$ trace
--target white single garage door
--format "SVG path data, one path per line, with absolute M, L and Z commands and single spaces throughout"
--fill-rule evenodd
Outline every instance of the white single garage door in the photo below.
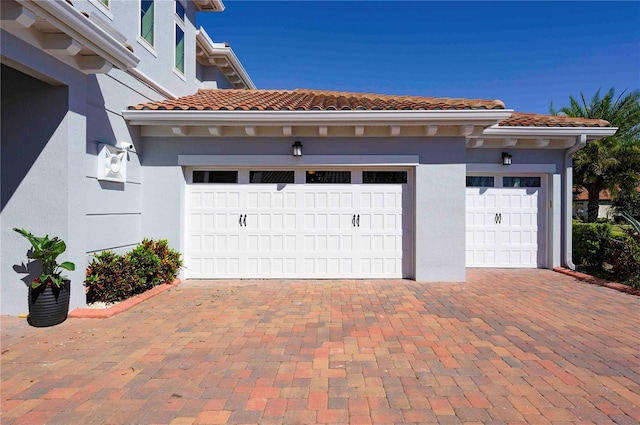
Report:
M 527 268 L 544 267 L 543 218 L 541 207 L 543 197 L 541 181 L 541 177 L 517 176 L 468 176 L 466 194 L 466 267 Z
M 254 184 L 194 183 L 187 186 L 186 253 L 186 277 L 194 278 L 401 278 L 408 274 L 407 252 L 410 248 L 407 225 L 408 221 L 402 214 L 409 200 L 407 184 L 287 184 L 270 183 Z

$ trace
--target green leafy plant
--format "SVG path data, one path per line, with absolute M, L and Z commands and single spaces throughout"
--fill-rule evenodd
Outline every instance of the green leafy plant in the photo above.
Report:
M 156 241 L 149 241 L 151 248 L 160 260 L 160 267 L 159 272 L 161 280 L 166 283 L 170 283 L 177 278 L 179 270 L 184 266 L 179 252 L 170 248 L 166 239 Z
M 76 270 L 74 263 L 68 261 L 60 263 L 57 262 L 57 257 L 61 254 L 66 251 L 66 243 L 57 237 L 51 238 L 47 235 L 43 237 L 37 237 L 24 229 L 13 228 L 13 230 L 25 237 L 32 245 L 33 251 L 30 255 L 30 258 L 41 261 L 42 265 L 42 274 L 31 283 L 32 288 L 37 288 L 43 285 L 54 284 L 59 288 L 67 277 L 62 275 L 62 269 L 70 271 Z
M 640 289 L 640 233 L 630 229 L 629 228 L 624 236 L 611 240 L 608 258 L 607 260 L 612 266 L 610 272 L 616 280 L 627 284 L 636 289 Z
M 131 262 L 124 256 L 109 250 L 106 250 L 98 254 L 94 254 L 93 258 L 86 270 L 86 288 L 87 302 L 91 303 L 99 301 L 104 302 L 111 303 L 123 300 L 136 294 L 136 289 L 134 285 L 137 281 L 133 272 Z M 144 292 L 140 288 L 137 293 Z
M 157 241 L 144 239 L 142 243 L 124 255 L 120 255 L 108 250 L 95 255 L 92 261 L 87 268 L 85 281 L 87 297 L 87 302 L 117 302 L 138 294 L 160 284 L 173 282 L 182 266 L 181 254 L 177 251 L 170 248 L 166 240 Z
M 154 242 L 145 238 L 142 243 L 137 246 L 125 255 L 131 263 L 134 270 L 134 273 L 138 280 L 137 284 L 146 290 L 151 288 L 161 283 L 161 277 L 160 272 L 161 262 L 153 248 Z
M 601 264 L 605 260 L 606 250 L 609 245 L 609 240 L 611 237 L 611 225 L 607 223 L 573 223 L 573 259 L 576 264 L 588 267 L 595 267 L 600 268 Z

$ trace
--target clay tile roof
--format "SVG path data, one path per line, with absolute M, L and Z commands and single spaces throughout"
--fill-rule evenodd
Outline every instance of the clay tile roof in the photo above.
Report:
M 514 113 L 508 118 L 500 122 L 499 126 L 539 127 L 609 127 L 609 123 L 608 121 L 597 119 L 573 118 L 564 116 L 559 116 L 539 114 L 519 113 Z
M 176 99 L 145 103 L 128 107 L 133 110 L 293 110 L 399 110 L 454 110 L 477 109 L 504 109 L 504 103 L 499 100 L 481 100 L 384 95 L 300 89 L 292 90 L 238 90 L 202 89 L 194 94 Z

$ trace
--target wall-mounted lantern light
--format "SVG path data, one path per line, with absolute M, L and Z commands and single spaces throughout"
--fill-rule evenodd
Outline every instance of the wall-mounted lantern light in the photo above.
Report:
M 502 152 L 502 165 L 503 165 L 507 166 L 512 164 L 512 155 L 511 155 L 507 152 Z
M 292 146 L 292 153 L 294 157 L 301 157 L 302 155 L 302 146 L 303 146 L 300 141 L 295 141 L 293 145 Z

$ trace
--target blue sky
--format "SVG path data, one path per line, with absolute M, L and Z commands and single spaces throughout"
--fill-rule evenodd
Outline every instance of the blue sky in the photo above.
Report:
M 214 41 L 229 43 L 259 89 L 285 89 L 304 88 L 386 94 L 493 99 L 502 99 L 508 108 L 523 112 L 548 113 L 551 100 L 558 107 L 568 104 L 568 97 L 583 92 L 589 97 L 599 88 L 615 87 L 616 91 L 640 89 L 640 1 L 616 2 L 525 2 L 341 1 L 255 1 L 225 0 L 226 10 L 222 13 L 200 13 L 197 24 L 204 27 Z

